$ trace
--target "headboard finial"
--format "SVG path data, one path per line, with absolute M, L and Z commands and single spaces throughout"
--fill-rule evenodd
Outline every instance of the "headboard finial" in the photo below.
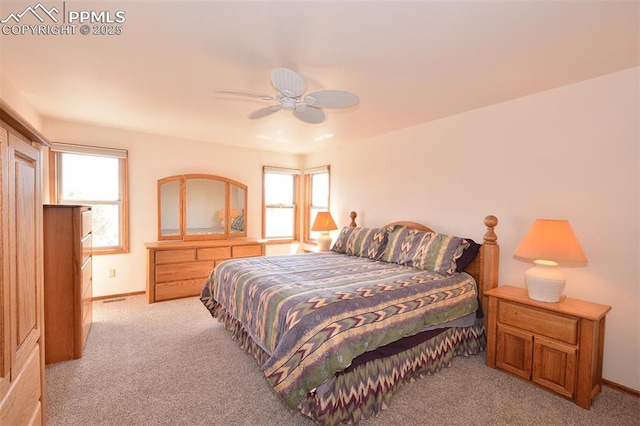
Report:
M 484 223 L 487 228 L 487 230 L 483 238 L 484 244 L 490 244 L 495 245 L 497 242 L 497 236 L 494 231 L 495 226 L 498 224 L 498 220 L 496 216 L 492 215 L 487 215 L 484 220 Z
M 356 217 L 357 217 L 357 213 L 355 211 L 351 211 L 349 215 L 350 219 L 351 217 L 351 222 L 349 226 L 353 227 L 357 227 L 357 225 L 355 221 Z

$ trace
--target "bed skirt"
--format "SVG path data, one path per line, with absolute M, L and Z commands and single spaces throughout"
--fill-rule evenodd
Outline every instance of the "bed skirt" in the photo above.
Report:
M 478 320 L 477 324 L 471 327 L 459 328 L 450 328 L 418 346 L 388 357 L 372 360 L 360 365 L 347 373 L 338 375 L 325 384 L 314 394 L 309 395 L 306 402 L 299 408 L 303 413 L 323 425 L 333 425 L 341 422 L 352 424 L 375 416 L 388 407 L 392 396 L 402 385 L 427 375 L 431 375 L 450 365 L 454 357 L 458 355 L 469 356 L 485 350 L 485 336 L 482 320 Z
M 416 346 L 393 355 L 368 361 L 332 378 L 310 394 L 298 407 L 301 412 L 322 425 L 334 425 L 342 422 L 352 424 L 374 417 L 380 412 L 388 407 L 393 394 L 404 384 L 427 375 L 431 375 L 450 365 L 456 355 L 470 356 L 485 350 L 485 333 L 481 318 L 477 319 L 475 325 L 470 327 L 449 328 L 432 338 Z M 253 341 L 241 324 L 230 315 L 218 303 L 203 299 L 211 314 L 221 322 L 232 332 L 232 338 L 262 366 L 270 356 Z

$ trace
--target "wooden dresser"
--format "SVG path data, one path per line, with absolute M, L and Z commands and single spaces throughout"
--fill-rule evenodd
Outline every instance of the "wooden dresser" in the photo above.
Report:
M 556 303 L 537 302 L 529 298 L 526 289 L 509 286 L 502 286 L 485 292 L 489 302 L 487 333 L 487 365 L 510 373 L 570 399 L 583 408 L 588 409 L 601 390 L 605 325 L 605 316 L 611 308 L 605 305 L 582 301 L 567 297 Z
M 265 255 L 265 244 L 253 239 L 242 239 L 209 240 L 203 241 L 157 242 L 145 244 L 147 251 L 147 272 L 146 291 L 148 303 L 178 298 L 199 295 L 203 288 L 206 280 L 215 266 L 224 260 L 235 258 L 261 256 Z
M 44 226 L 44 287 L 45 309 L 45 360 L 48 364 L 82 357 L 84 347 L 92 322 L 92 212 L 90 207 L 73 205 L 45 205 L 43 214 Z

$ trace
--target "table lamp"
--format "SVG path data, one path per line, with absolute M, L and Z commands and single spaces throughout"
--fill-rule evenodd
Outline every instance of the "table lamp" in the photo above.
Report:
M 568 221 L 564 220 L 537 219 L 516 249 L 514 257 L 535 262 L 534 266 L 525 273 L 525 282 L 529 297 L 534 300 L 554 303 L 560 300 L 566 281 L 565 275 L 558 267 L 558 262 L 564 263 L 574 266 L 582 266 L 587 264 L 587 259 Z
M 331 244 L 332 240 L 330 235 L 328 231 L 334 230 L 338 229 L 330 213 L 328 212 L 318 212 L 316 216 L 313 224 L 311 230 L 314 231 L 320 231 L 321 233 L 318 238 L 317 243 L 319 251 L 329 251 Z

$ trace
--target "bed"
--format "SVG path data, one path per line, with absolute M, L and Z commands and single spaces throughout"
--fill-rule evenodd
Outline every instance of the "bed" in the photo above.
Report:
M 499 250 L 494 229 L 497 224 L 496 216 L 487 216 L 484 221 L 486 229 L 481 245 L 471 239 L 436 233 L 424 225 L 413 222 L 396 222 L 377 228 L 360 228 L 355 222 L 356 213 L 351 212 L 351 225 L 343 227 L 330 252 L 226 260 L 214 269 L 204 286 L 200 298 L 213 317 L 224 324 L 243 349 L 254 357 L 271 385 L 291 409 L 297 409 L 320 424 L 355 423 L 374 416 L 388 407 L 393 393 L 405 383 L 436 372 L 450 364 L 456 355 L 469 356 L 485 350 L 485 334 L 482 315 L 483 291 L 497 286 Z

